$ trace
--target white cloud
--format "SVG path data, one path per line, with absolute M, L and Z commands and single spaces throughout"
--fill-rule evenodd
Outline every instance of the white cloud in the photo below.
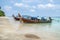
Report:
M 53 0 L 49 0 L 49 2 L 53 2 Z
M 50 3 L 46 4 L 40 4 L 36 6 L 39 8 L 55 8 L 55 5 Z
M 22 2 L 27 3 L 37 3 L 35 2 L 39 3 L 42 1 L 40 0 L 22 0 Z
M 35 0 L 22 0 L 22 2 L 33 2 Z
M 11 10 L 13 8 L 10 6 L 4 6 L 4 9 L 7 10 Z
M 49 3 L 45 5 L 46 7 L 50 8 L 54 8 L 56 6 L 53 4 Z
M 36 8 L 36 6 L 32 6 L 32 8 Z
M 35 6 L 31 6 L 27 4 L 21 3 L 15 3 L 14 6 L 19 7 L 20 7 L 28 9 L 32 8 L 35 9 L 37 7 Z
M 48 4 L 37 4 L 37 5 L 32 5 L 31 7 L 30 5 L 27 4 L 24 4 L 24 3 L 16 3 L 14 5 L 18 7 L 26 8 L 26 9 L 37 9 L 37 8 L 40 8 L 40 9 L 54 9 L 54 8 L 58 8 L 58 6 L 56 4 L 48 3 Z M 32 12 L 36 10 L 32 10 Z M 60 6 L 59 6 L 60 7 Z
M 27 4 L 21 3 L 15 3 L 14 5 L 18 7 L 23 7 L 28 8 L 31 7 Z
M 25 4 L 21 3 L 15 3 L 14 5 L 18 7 L 21 7 Z
M 34 9 L 30 9 L 30 12 L 35 12 L 35 10 Z
M 41 4 L 37 5 L 38 8 L 45 8 L 45 5 Z

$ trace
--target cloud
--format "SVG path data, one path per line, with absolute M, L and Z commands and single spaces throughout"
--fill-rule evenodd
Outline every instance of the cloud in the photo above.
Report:
M 14 5 L 18 7 L 21 7 L 25 4 L 21 3 L 15 3 Z
M 45 5 L 47 6 L 45 7 L 51 8 L 55 7 L 55 5 L 50 3 L 49 3 Z
M 46 4 L 38 4 L 37 7 L 40 8 L 55 8 L 55 5 L 50 3 Z
M 37 7 L 40 8 L 45 8 L 45 5 L 41 4 L 38 4 Z
M 15 3 L 14 5 L 17 7 L 23 7 L 28 8 L 31 7 L 27 4 L 21 3 Z
M 34 0 L 22 0 L 22 2 L 34 2 Z
M 35 10 L 34 9 L 30 9 L 30 12 L 35 12 Z
M 51 2 L 53 2 L 53 0 L 48 0 Z
M 4 6 L 4 9 L 9 11 L 10 10 L 13 8 L 10 6 Z
M 39 3 L 43 1 L 44 0 L 22 0 L 22 2 L 27 3 Z
M 36 8 L 41 9 L 58 9 L 56 8 L 60 7 L 59 5 L 53 4 L 52 3 L 42 4 L 32 5 L 24 3 L 15 3 L 14 6 L 18 7 L 22 7 L 24 9 L 29 9 L 27 10 L 34 9 L 38 9 Z
M 31 7 L 35 9 L 36 7 L 37 6 L 33 6 Z

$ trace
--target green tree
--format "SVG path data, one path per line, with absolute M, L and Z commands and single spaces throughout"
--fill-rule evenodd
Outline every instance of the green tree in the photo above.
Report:
M 1 10 L 1 6 L 0 8 L 0 16 L 5 16 L 5 13 Z

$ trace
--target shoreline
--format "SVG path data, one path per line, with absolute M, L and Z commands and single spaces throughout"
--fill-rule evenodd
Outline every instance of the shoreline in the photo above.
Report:
M 55 32 L 57 31 L 50 29 L 54 27 L 53 26 L 51 27 L 47 27 L 50 25 L 46 25 L 46 24 L 44 25 L 40 24 L 42 25 L 38 24 L 40 25 L 36 24 L 37 25 L 33 24 L 35 25 L 29 24 L 30 25 L 20 24 L 20 23 L 13 20 L 11 22 L 11 19 L 9 19 L 6 17 L 2 17 L 2 19 L 0 19 L 0 24 L 1 22 L 0 27 L 0 36 L 1 40 L 60 40 L 60 35 L 59 37 L 60 33 L 60 32 Z M 23 36 L 26 34 L 32 34 L 40 37 L 40 39 L 36 39 L 26 38 Z M 45 25 L 47 26 L 45 28 Z M 51 30 L 52 30 L 52 31 L 51 32 Z

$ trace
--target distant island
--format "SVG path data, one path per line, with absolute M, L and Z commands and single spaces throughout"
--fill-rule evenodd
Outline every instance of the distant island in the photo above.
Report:
M 0 9 L 0 16 L 5 16 L 5 15 L 4 11 L 1 10 L 1 6 Z

